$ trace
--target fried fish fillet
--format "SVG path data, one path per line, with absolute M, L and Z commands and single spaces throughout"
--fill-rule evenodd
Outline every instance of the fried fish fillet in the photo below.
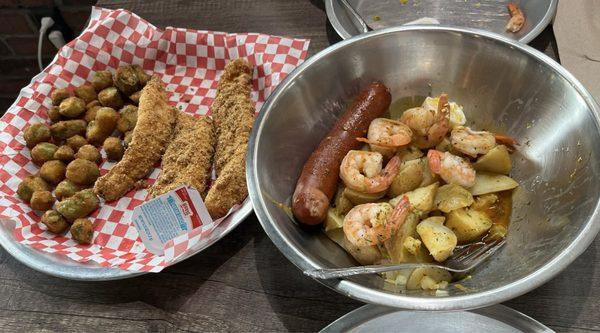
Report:
M 250 83 L 253 70 L 245 60 L 238 59 L 227 64 L 220 79 L 216 97 L 211 107 L 217 135 L 215 157 L 215 166 L 217 178 L 214 184 L 209 190 L 205 200 L 206 208 L 214 219 L 224 216 L 231 207 L 242 202 L 248 195 L 245 176 L 245 159 L 248 141 L 254 120 L 254 104 L 250 97 L 251 87 Z
M 207 187 L 207 183 L 211 174 L 215 138 L 214 133 L 213 121 L 209 117 L 197 118 L 190 115 L 178 112 L 173 137 L 166 150 L 162 158 L 162 170 L 160 176 L 150 189 L 151 195 L 156 196 L 167 192 L 183 185 L 188 185 L 193 187 L 198 190 L 201 194 L 205 194 Z
M 154 166 L 161 158 L 173 134 L 176 112 L 168 105 L 166 93 L 163 85 L 158 77 L 153 77 L 142 90 L 139 103 L 137 124 L 133 131 L 132 140 L 122 159 L 106 174 L 98 179 L 94 187 L 95 193 L 109 202 L 120 198 L 126 194 L 129 190 L 133 189 L 138 181 L 144 178 L 153 170 Z

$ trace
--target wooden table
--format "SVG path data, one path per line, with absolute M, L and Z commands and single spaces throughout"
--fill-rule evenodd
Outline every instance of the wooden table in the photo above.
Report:
M 158 274 L 150 274 L 129 280 L 95 283 L 69 281 L 50 277 L 32 270 L 18 263 L 4 251 L 0 251 L 0 329 L 7 331 L 41 329 L 56 331 L 219 331 L 315 331 L 362 304 L 328 289 L 306 277 L 279 252 L 264 233 L 253 214 L 232 233 L 205 251 Z M 127 8 L 158 26 L 174 26 L 235 32 L 258 32 L 311 39 L 310 55 L 340 40 L 327 22 L 322 1 L 290 0 L 186 1 L 102 1 L 98 4 L 109 8 Z M 600 331 L 600 240 L 596 242 L 564 272 L 540 288 L 506 303 L 510 307 L 529 315 L 556 330 L 578 332 Z M 555 58 L 556 54 L 552 30 L 548 29 L 531 44 Z

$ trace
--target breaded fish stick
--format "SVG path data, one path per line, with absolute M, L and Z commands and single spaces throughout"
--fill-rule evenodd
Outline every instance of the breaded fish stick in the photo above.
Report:
M 213 122 L 209 117 L 197 118 L 190 115 L 178 111 L 176 124 L 172 140 L 169 144 L 162 159 L 162 170 L 160 176 L 150 189 L 150 193 L 155 196 L 165 193 L 182 185 L 188 185 L 193 187 L 198 190 L 201 194 L 205 194 L 212 167 L 212 160 L 214 152 L 214 131 Z
M 121 161 L 116 164 L 108 173 L 97 180 L 94 189 L 95 193 L 109 202 L 120 198 L 126 194 L 129 190 L 133 189 L 138 181 L 144 178 L 153 170 L 154 166 L 161 158 L 173 134 L 176 112 L 168 105 L 166 93 L 163 85 L 158 77 L 153 77 L 142 90 L 139 103 L 137 124 L 133 131 L 132 140 Z
M 205 203 L 212 218 L 216 219 L 225 215 L 231 207 L 242 202 L 248 196 L 245 177 L 245 159 L 248 141 L 254 120 L 254 104 L 250 97 L 251 88 L 250 83 L 252 75 L 252 69 L 248 63 L 240 58 L 227 64 L 220 79 L 216 97 L 211 108 L 216 127 L 217 139 L 215 157 L 215 167 L 217 175 L 217 179 L 206 196 Z

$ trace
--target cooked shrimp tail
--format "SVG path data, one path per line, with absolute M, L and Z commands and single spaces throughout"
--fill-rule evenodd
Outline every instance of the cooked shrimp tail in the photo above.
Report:
M 439 98 L 438 109 L 436 115 L 436 120 L 434 124 L 429 128 L 427 135 L 427 139 L 430 143 L 435 144 L 440 143 L 450 129 L 449 115 L 450 111 L 449 112 L 448 94 L 441 94 Z
M 494 134 L 495 140 L 497 144 L 501 144 L 504 145 L 512 152 L 515 150 L 518 143 L 514 138 L 509 136 L 497 134 Z
M 405 221 L 411 209 L 410 201 L 405 194 L 400 200 L 395 207 L 389 220 L 387 221 L 393 226 L 394 230 L 391 231 L 393 235 L 398 229 Z
M 441 161 L 443 154 L 442 152 L 436 150 L 430 149 L 432 150 L 429 150 L 427 155 L 429 167 L 432 172 L 436 174 L 440 174 L 441 165 Z
M 509 3 L 507 6 L 509 13 L 511 17 L 509 21 L 506 26 L 506 30 L 514 33 L 520 31 L 523 26 L 525 21 L 525 17 L 522 11 L 517 5 L 513 3 Z

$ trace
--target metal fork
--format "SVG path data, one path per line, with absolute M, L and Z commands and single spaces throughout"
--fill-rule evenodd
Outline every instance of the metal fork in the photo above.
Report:
M 351 16 L 351 21 L 360 32 L 361 33 L 365 33 L 370 31 L 371 30 L 366 23 L 358 13 L 347 0 L 339 0 L 339 1 L 346 10 Z
M 458 247 L 450 258 L 445 261 L 445 265 L 422 263 L 407 263 L 388 265 L 372 265 L 330 269 L 316 269 L 303 271 L 305 275 L 319 279 L 328 279 L 346 277 L 356 275 L 379 273 L 404 269 L 411 269 L 427 267 L 438 268 L 457 273 L 465 273 L 471 270 L 481 263 L 499 249 L 505 244 L 505 238 L 484 242 L 480 242 Z

